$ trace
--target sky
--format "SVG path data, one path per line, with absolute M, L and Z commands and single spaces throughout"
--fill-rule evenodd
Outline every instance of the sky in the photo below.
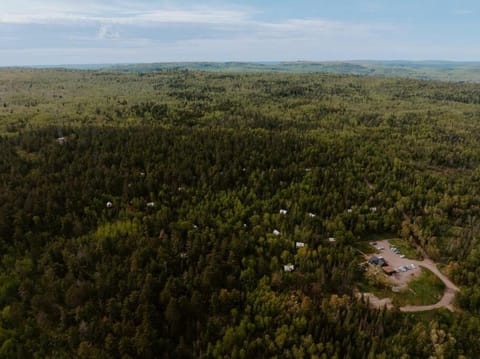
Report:
M 334 61 L 361 60 L 435 60 L 480 61 L 480 1 L 476 0 L 292 0 L 253 0 L 175 1 L 153 0 L 0 0 L 0 66 L 171 62 L 188 61 Z

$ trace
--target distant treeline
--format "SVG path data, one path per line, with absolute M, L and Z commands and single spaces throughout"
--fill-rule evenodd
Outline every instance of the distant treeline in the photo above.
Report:
M 160 63 L 119 64 L 75 65 L 65 65 L 55 66 L 72 69 L 103 70 L 125 72 L 147 72 L 167 70 L 227 71 L 232 72 L 273 72 L 296 73 L 322 73 L 345 74 L 378 77 L 391 77 L 423 79 L 458 82 L 480 82 L 480 62 L 423 61 L 419 62 L 409 61 L 346 61 L 324 62 L 298 61 L 296 62 L 182 62 Z

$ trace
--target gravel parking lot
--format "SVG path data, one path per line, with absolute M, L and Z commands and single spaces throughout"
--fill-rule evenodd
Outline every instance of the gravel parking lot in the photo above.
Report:
M 405 286 L 411 279 L 417 276 L 421 273 L 418 263 L 418 261 L 406 258 L 402 258 L 399 254 L 394 253 L 391 249 L 388 240 L 376 241 L 376 245 L 372 245 L 376 248 L 385 248 L 382 250 L 380 250 L 378 256 L 382 256 L 390 267 L 396 269 L 400 267 L 414 265 L 415 269 L 411 269 L 404 272 L 398 272 L 392 275 L 391 274 L 392 284 L 396 286 L 401 287 Z

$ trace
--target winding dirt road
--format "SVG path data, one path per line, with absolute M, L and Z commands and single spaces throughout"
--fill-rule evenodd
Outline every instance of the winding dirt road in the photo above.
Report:
M 445 284 L 445 291 L 443 296 L 438 303 L 430 305 L 412 305 L 400 307 L 400 310 L 404 312 L 416 312 L 425 311 L 442 308 L 446 308 L 454 312 L 453 301 L 456 292 L 460 290 L 452 281 L 439 271 L 436 264 L 431 260 L 427 258 L 422 261 L 414 260 L 406 258 L 402 258 L 397 254 L 393 253 L 390 249 L 388 239 L 377 242 L 376 248 L 380 246 L 385 248 L 381 254 L 390 265 L 396 268 L 404 265 L 413 264 L 416 266 L 416 270 L 412 271 L 414 273 L 405 272 L 407 273 L 398 273 L 394 279 L 394 280 L 401 284 L 405 284 L 414 276 L 420 273 L 417 267 L 423 267 L 428 269 L 438 277 Z
M 436 265 L 432 260 L 428 259 L 424 259 L 423 261 L 419 261 L 411 260 L 411 262 L 418 266 L 421 266 L 428 269 L 438 277 L 445 285 L 445 291 L 443 296 L 440 301 L 432 305 L 416 306 L 408 306 L 400 307 L 400 310 L 404 312 L 413 312 L 426 311 L 441 308 L 446 308 L 451 311 L 455 311 L 452 303 L 456 293 L 460 289 L 452 282 L 442 273 L 438 269 Z

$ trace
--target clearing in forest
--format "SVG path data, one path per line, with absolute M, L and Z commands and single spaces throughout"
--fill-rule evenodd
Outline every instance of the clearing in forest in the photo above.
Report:
M 399 241 L 381 240 L 370 244 L 377 249 L 377 253 L 366 258 L 370 261 L 370 265 L 367 269 L 370 276 L 376 273 L 377 277 L 382 279 L 384 288 L 390 286 L 392 291 L 390 298 L 379 299 L 375 294 L 369 293 L 363 293 L 364 297 L 368 297 L 371 305 L 375 307 L 382 307 L 386 306 L 389 308 L 393 307 L 392 301 L 399 305 L 401 311 L 408 312 L 425 311 L 440 308 L 446 308 L 453 311 L 453 307 L 452 303 L 456 292 L 460 289 L 450 281 L 444 274 L 439 271 L 435 263 L 431 260 L 427 258 L 423 260 L 409 259 L 406 254 L 411 255 L 415 253 L 404 248 L 400 251 Z M 439 298 L 436 303 L 427 303 L 435 298 Z M 443 296 L 439 297 L 443 290 Z M 387 272 L 391 275 L 382 274 Z

